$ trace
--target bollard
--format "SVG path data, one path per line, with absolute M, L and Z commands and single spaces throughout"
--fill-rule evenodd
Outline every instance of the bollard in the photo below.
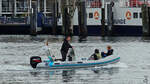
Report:
M 102 24 L 101 29 L 101 36 L 104 37 L 105 37 L 105 8 L 102 8 L 102 12 L 101 13 L 102 17 L 101 24 Z
M 86 40 L 87 34 L 87 26 L 86 28 L 87 22 L 87 17 L 85 5 L 85 2 L 81 2 L 80 0 L 78 8 L 78 17 L 79 31 L 79 41 Z
M 112 4 L 107 4 L 107 12 L 108 16 L 107 14 L 108 22 L 107 35 L 110 36 L 112 35 L 113 22 L 113 17 L 112 6 L 113 8 Z
M 31 7 L 30 14 L 30 18 L 31 16 L 30 21 L 30 35 L 35 36 L 37 35 L 36 28 L 37 30 L 37 4 L 35 3 L 34 2 L 32 6 L 34 7 L 32 9 Z
M 142 7 L 142 16 L 143 30 L 143 36 L 150 36 L 150 31 L 149 20 L 149 16 L 150 18 L 148 11 L 149 11 L 147 5 L 145 4 L 143 4 Z

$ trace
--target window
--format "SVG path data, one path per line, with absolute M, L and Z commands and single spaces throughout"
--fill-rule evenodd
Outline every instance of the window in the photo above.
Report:
M 27 3 L 28 4 L 26 0 L 16 0 L 17 13 L 18 12 L 27 12 L 28 11 L 27 7 L 28 7 Z
M 133 18 L 138 18 L 138 13 L 136 12 L 134 13 L 133 14 Z
M 2 0 L 2 12 L 12 12 L 13 10 L 13 0 Z
M 93 18 L 93 13 L 89 13 L 89 18 Z
M 142 13 L 140 13 L 140 18 L 142 18 Z

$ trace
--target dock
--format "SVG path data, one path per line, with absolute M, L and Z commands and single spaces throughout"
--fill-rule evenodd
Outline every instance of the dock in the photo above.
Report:
M 0 0 L 0 33 L 1 35 L 6 34 L 14 34 L 33 35 L 35 36 L 39 34 L 52 35 L 62 35 L 79 36 L 81 40 L 82 39 L 86 38 L 88 36 L 104 36 L 102 37 L 109 36 L 150 36 L 150 29 L 149 24 L 150 20 L 149 15 L 150 3 L 149 1 L 135 0 L 126 0 L 122 1 L 114 0 L 115 1 L 107 0 L 54 0 L 11 0 L 13 1 L 8 0 L 2 1 L 4 0 Z

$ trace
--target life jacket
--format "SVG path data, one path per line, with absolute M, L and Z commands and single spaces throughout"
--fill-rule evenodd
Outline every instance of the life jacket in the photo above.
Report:
M 100 59 L 103 57 L 99 54 L 101 53 L 96 53 L 97 58 Z
M 102 58 L 103 57 L 99 54 L 101 53 L 95 53 L 94 56 L 94 60 L 98 60 Z

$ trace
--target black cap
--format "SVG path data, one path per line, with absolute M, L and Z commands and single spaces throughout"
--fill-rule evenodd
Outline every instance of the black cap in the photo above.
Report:
M 99 50 L 97 49 L 95 49 L 95 53 L 99 53 Z

